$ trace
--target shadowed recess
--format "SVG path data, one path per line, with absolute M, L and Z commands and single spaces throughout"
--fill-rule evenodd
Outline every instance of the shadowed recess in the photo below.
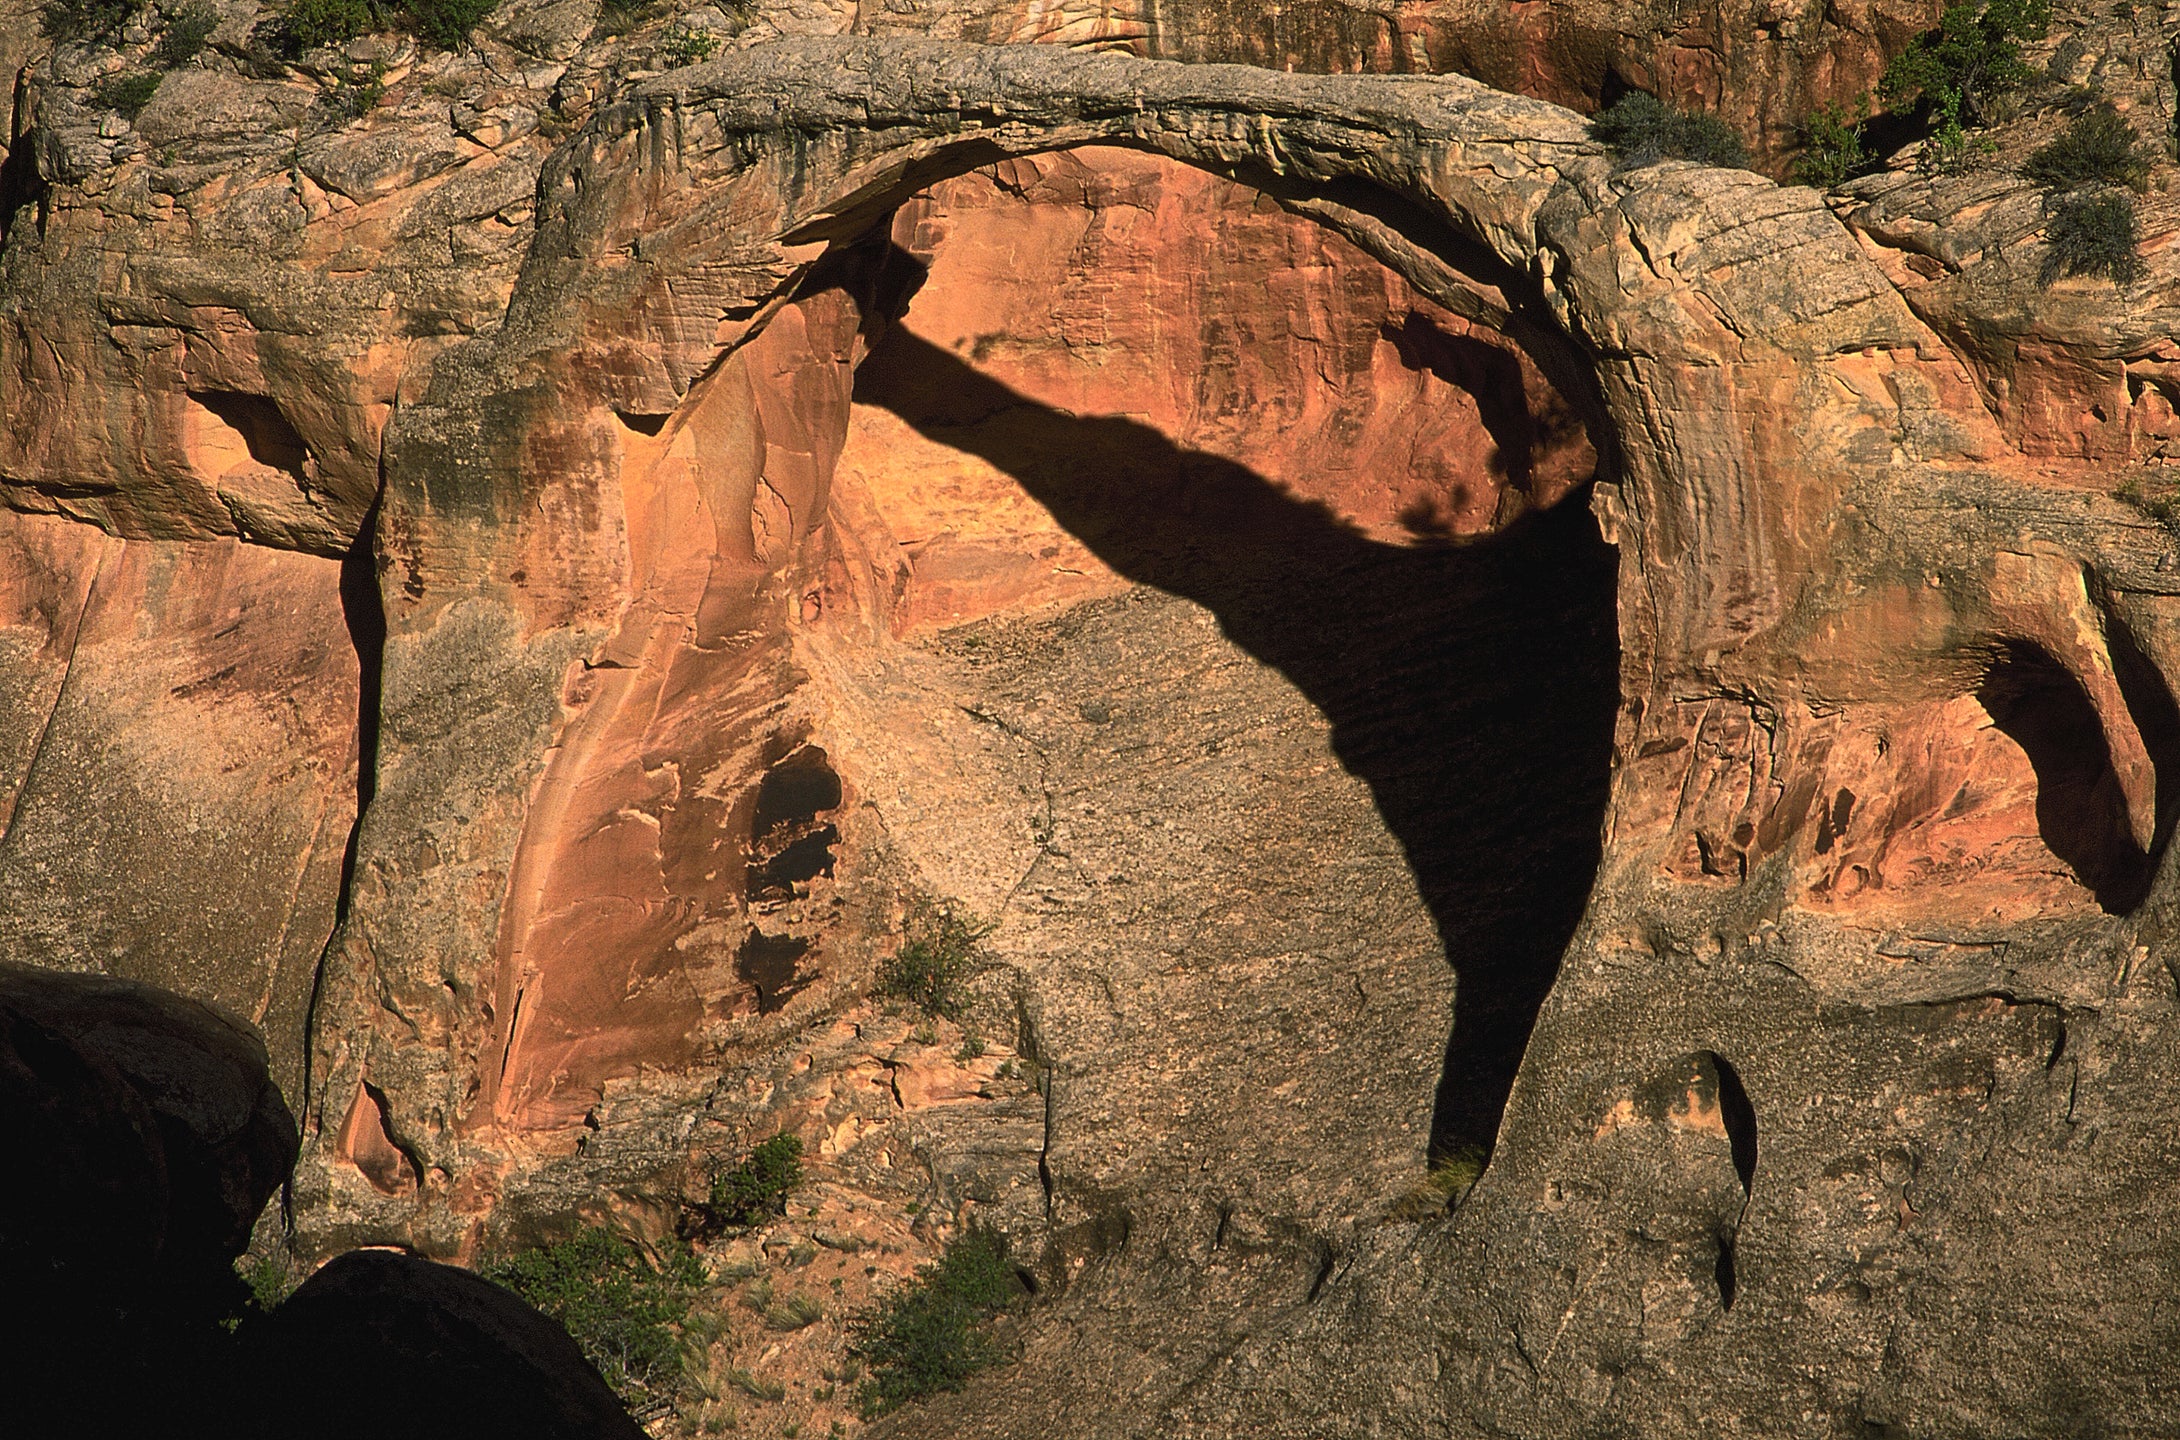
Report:
M 306 444 L 274 400 L 264 396 L 232 391 L 190 391 L 188 395 L 241 437 L 249 455 L 254 462 L 301 478 L 308 452 Z
M 1232 641 L 1294 683 L 1330 721 L 1336 755 L 1365 784 L 1406 856 L 1457 977 L 1456 1017 L 1432 1120 L 1434 1152 L 1492 1145 L 1519 1060 L 1597 869 L 1618 683 L 1615 558 L 1580 499 L 1525 518 L 1496 536 L 1466 544 L 1382 545 L 1360 536 L 1320 504 L 1295 499 L 1255 472 L 1221 456 L 1180 448 L 1154 428 L 1117 417 L 1078 417 L 1036 402 L 899 326 L 881 326 L 857 375 L 855 400 L 887 409 L 928 439 L 979 457 L 1010 476 L 1120 575 L 1206 606 Z M 915 258 L 891 248 L 876 275 L 874 316 L 904 314 L 923 273 Z M 1461 355 L 1432 355 L 1425 363 L 1463 364 Z
M 2070 867 L 2108 913 L 2131 911 L 2146 895 L 2151 877 L 2150 859 L 2133 838 L 2126 801 L 2097 712 L 2082 684 L 2061 664 L 2038 646 L 2017 641 L 2006 643 L 1988 669 L 1977 697 L 1998 728 L 2022 747 L 2037 777 L 2037 830 L 2047 849 Z

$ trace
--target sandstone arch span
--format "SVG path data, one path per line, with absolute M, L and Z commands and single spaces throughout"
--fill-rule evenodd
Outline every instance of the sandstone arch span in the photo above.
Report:
M 440 359 L 429 392 L 393 426 L 380 531 L 388 621 L 382 763 L 325 1010 L 323 1113 L 340 1115 L 365 1079 L 388 1099 L 382 1127 L 421 1175 L 414 1197 L 374 1195 L 322 1138 L 297 1187 L 314 1245 L 369 1235 L 452 1253 L 605 1184 L 624 1206 L 646 1206 L 714 1079 L 830 1002 L 814 984 L 771 1014 L 736 1015 L 732 914 L 705 909 L 704 883 L 747 889 L 737 849 L 762 770 L 814 742 L 821 714 L 780 704 L 809 669 L 792 627 L 828 610 L 826 520 L 864 314 L 821 267 L 917 190 L 1008 157 L 1114 142 L 1243 179 L 1344 233 L 1443 307 L 1516 335 L 1541 368 L 1572 357 L 1590 374 L 1609 470 L 1594 504 L 1619 552 L 1620 700 L 1601 878 L 1516 1076 L 1492 1170 L 1451 1221 L 1407 1231 L 1321 1193 L 1319 1218 L 1229 1216 L 1207 1191 L 1109 1190 L 1089 1216 L 1027 1193 L 1061 1260 L 1096 1276 L 1051 1325 L 1203 1307 L 1275 1318 L 1199 1340 L 1156 1381 L 1119 1359 L 1085 1379 L 1062 1343 L 1006 1402 L 971 1397 L 951 1417 L 972 1432 L 1030 1423 L 1099 1432 L 1085 1396 L 1127 1391 L 1176 1428 L 1347 1431 L 1395 1410 L 1422 1425 L 1454 1408 L 1516 1433 L 1570 1433 L 1609 1415 L 1661 1429 L 1778 1404 L 1779 1369 L 1724 1361 L 1797 1324 L 1846 1354 L 1902 1327 L 1936 1334 L 1968 1314 L 2029 1317 L 2050 1293 L 1973 1258 L 2037 1244 L 2037 1206 L 2008 1208 L 1967 1157 L 1997 1153 L 1995 1132 L 2065 1125 L 2067 1065 L 2133 1066 L 2132 1052 L 2050 1042 L 2085 1025 L 2170 887 L 2162 868 L 2130 914 L 2110 916 L 2036 837 L 2034 766 L 1993 739 L 1970 698 L 1997 639 L 2033 635 L 2075 679 L 2113 747 L 2136 836 L 2155 799 L 2139 737 L 2177 653 L 2158 537 L 2010 448 L 1970 378 L 1810 192 L 1673 164 L 1617 177 L 1565 113 L 1448 80 L 1302 77 L 881 41 L 781 45 L 669 77 L 597 117 L 544 172 L 540 232 L 501 327 Z M 1644 1242 L 1647 1212 L 1601 1182 L 1594 1136 L 1616 1086 L 1699 1051 L 1728 1056 L 1766 1106 L 1764 1176 L 1736 1233 L 1730 1313 Z M 2036 907 L 2024 934 L 1914 836 L 1963 819 L 2019 846 L 2017 868 L 1985 876 Z M 722 943 L 583 946 L 568 938 L 615 905 Z M 1846 1255 L 1885 1254 L 1889 1291 L 1809 1317 Z M 1952 1373 L 1892 1379 L 1886 1413 L 1972 1411 Z M 1911 862 L 1883 887 L 1820 887 L 1857 844 Z M 555 965 L 609 1004 L 595 1027 L 523 981 Z M 1343 1378 L 1309 1395 L 1246 1380 L 1303 1351 Z M 615 1048 L 646 1014 L 689 1038 L 687 1054 Z M 2007 1374 L 2038 1374 L 2041 1326 L 2009 1323 Z M 737 698 L 682 730 L 652 722 L 698 691 Z M 1841 1415 L 1863 1402 L 1810 1378 L 1792 1403 Z M 833 891 L 868 934 L 886 928 L 879 896 Z M 883 810 L 844 784 L 841 832 Z M 2118 652 L 2144 657 L 2161 678 L 2115 679 Z M 666 854 L 698 857 L 685 890 L 666 884 Z M 2131 1175 L 2170 1169 L 2143 1133 Z M 669 819 L 694 826 L 695 849 L 661 848 Z M 608 773 L 655 786 L 635 805 Z M 836 978 L 870 961 L 842 948 Z

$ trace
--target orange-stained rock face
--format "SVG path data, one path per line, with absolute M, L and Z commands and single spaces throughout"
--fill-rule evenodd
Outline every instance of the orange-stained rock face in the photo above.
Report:
M 295 1087 L 317 958 L 331 930 L 357 799 L 358 652 L 344 620 L 339 562 L 225 540 L 191 543 L 116 540 L 68 520 L 0 511 L 0 711 L 13 718 L 0 741 L 0 911 L 17 958 L 174 983 L 251 1019 L 271 1034 L 279 1083 Z
M 619 509 L 626 539 L 626 588 L 613 632 L 567 683 L 571 720 L 533 794 L 501 914 L 496 1004 L 499 1061 L 475 1121 L 520 1131 L 568 1132 L 597 1101 L 608 1078 L 689 1062 L 716 1026 L 738 1014 L 775 1011 L 804 984 L 808 937 L 751 919 L 751 902 L 789 899 L 831 869 L 829 854 L 775 885 L 761 871 L 819 835 L 818 812 L 840 809 L 838 789 L 807 815 L 766 814 L 762 784 L 769 769 L 810 756 L 781 707 L 800 683 L 784 652 L 783 588 L 821 511 L 848 406 L 849 360 L 858 314 L 842 293 L 829 292 L 788 310 L 660 422 L 620 422 Z
M 857 404 L 841 462 L 836 503 L 858 543 L 898 546 L 893 625 L 905 631 L 1112 591 L 1119 582 L 1081 537 L 997 463 L 1034 449 L 1027 423 L 1035 410 L 1120 420 L 1100 461 L 1114 484 L 1168 495 L 1177 508 L 1202 503 L 1189 471 L 1220 461 L 1241 467 L 1380 544 L 1419 545 L 1478 535 L 1561 499 L 1592 476 L 1597 462 L 1579 422 L 1522 351 L 1502 335 L 1449 313 L 1321 224 L 1287 212 L 1259 191 L 1159 157 L 1108 147 L 1088 147 L 1009 162 L 933 187 L 896 212 L 891 284 L 907 290 L 906 309 L 874 360 L 887 404 Z

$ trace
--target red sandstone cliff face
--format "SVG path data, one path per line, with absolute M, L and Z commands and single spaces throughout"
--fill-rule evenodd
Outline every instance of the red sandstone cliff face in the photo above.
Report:
M 1063 54 L 841 43 L 762 48 L 609 103 L 550 157 L 512 95 L 434 96 L 454 62 L 400 76 L 388 113 L 190 175 L 48 97 L 49 222 L 8 242 L 10 418 L 0 640 L 10 658 L 0 897 L 41 960 L 173 973 L 294 1039 L 316 981 L 296 1242 L 314 1254 L 368 1241 L 463 1257 L 590 1215 L 661 1229 L 708 1159 L 782 1126 L 805 1136 L 818 1174 L 803 1232 L 882 1236 L 898 1271 L 947 1224 L 997 1222 L 1047 1287 L 1018 1372 L 905 1426 L 973 1433 L 1360 1433 L 1371 1425 L 1544 1434 L 1810 1414 L 1962 1433 L 2061 1404 L 2036 1386 L 2063 1359 L 2122 1428 L 2155 1414 L 2139 1341 L 2158 1270 L 2094 1217 L 2164 1213 L 2170 789 L 2180 735 L 2169 536 L 2111 497 L 2115 461 L 2158 454 L 2171 256 L 2155 198 L 2150 279 L 2126 299 L 2084 281 L 2030 316 L 2037 237 L 2018 182 L 1878 178 L 1843 201 L 1686 165 L 1615 174 L 1569 114 L 1450 80 L 1294 77 Z M 927 894 L 998 920 L 972 1011 L 988 1059 L 867 1004 L 873 965 Z M 1420 1223 L 1404 1198 L 1433 1144 L 1497 1146 L 1466 1204 Z M 823 1328 L 792 1342 L 813 1373 L 839 1352 Z M 221 80 L 275 108 L 279 84 Z

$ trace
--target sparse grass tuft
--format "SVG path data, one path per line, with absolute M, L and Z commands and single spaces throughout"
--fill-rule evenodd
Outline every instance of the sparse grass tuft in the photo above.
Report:
M 2144 268 L 2137 252 L 2139 237 L 2134 198 L 2122 189 L 2070 193 L 2057 199 L 2047 214 L 2044 230 L 2047 252 L 2041 276 L 2046 286 L 2061 275 L 2101 275 L 2123 285 L 2141 277 Z
M 1668 106 L 1653 96 L 1636 91 L 1591 118 L 1590 134 L 1613 150 L 1622 168 L 1635 168 L 1674 158 L 1727 168 L 1745 168 L 1749 160 L 1740 140 L 1718 115 L 1706 113 L 1686 113 Z
M 2061 135 L 2035 152 L 2023 167 L 2022 175 L 2054 191 L 2068 191 L 2090 186 L 2122 186 L 2139 192 L 2146 187 L 2153 158 L 2132 125 L 2107 102 L 2075 118 Z
M 727 1371 L 725 1378 L 730 1385 L 755 1399 L 775 1403 L 785 1399 L 787 1387 L 783 1381 L 757 1375 L 747 1369 L 738 1368 Z
M 1395 1201 L 1392 1212 L 1395 1219 L 1420 1220 L 1441 1216 L 1460 1202 L 1481 1176 L 1488 1159 L 1488 1152 L 1481 1145 L 1468 1145 L 1431 1159 L 1426 1175 Z
M 851 1322 L 851 1352 L 870 1366 L 870 1377 L 859 1390 L 859 1408 L 868 1420 L 935 1393 L 960 1390 L 970 1374 L 1003 1358 L 989 1332 L 990 1321 L 1022 1295 L 1021 1285 L 1005 1257 L 1004 1242 L 993 1232 L 977 1229 L 954 1239 L 938 1261 L 920 1268 L 915 1279 L 882 1298 L 876 1307 Z
M 2175 531 L 2180 531 L 2180 482 L 2162 478 L 2146 481 L 2143 477 L 2134 476 L 2122 483 L 2115 493 L 2115 497 Z
M 559 1321 L 625 1402 L 637 1408 L 671 1399 L 683 1375 L 682 1348 L 678 1333 L 703 1282 L 702 1266 L 684 1246 L 668 1243 L 656 1267 L 630 1241 L 601 1228 L 588 1225 L 566 1240 L 525 1251 L 483 1268 L 480 1273 Z
M 976 970 L 975 946 L 995 928 L 948 905 L 927 903 L 916 906 L 905 922 L 903 939 L 896 953 L 881 964 L 877 983 L 880 993 L 915 1004 L 928 1016 L 959 1019 L 967 1003 L 961 987 Z

